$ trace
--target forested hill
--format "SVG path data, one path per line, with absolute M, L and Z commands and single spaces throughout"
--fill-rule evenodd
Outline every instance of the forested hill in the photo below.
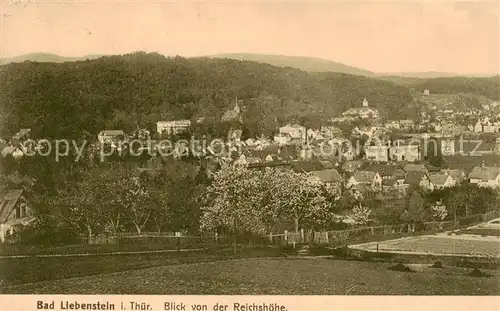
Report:
M 412 111 L 413 100 L 407 88 L 393 83 L 365 77 L 334 73 L 309 73 L 291 68 L 283 68 L 255 62 L 226 59 L 167 57 L 154 53 L 147 54 L 140 52 L 121 56 L 108 56 L 93 60 L 59 63 L 45 63 L 29 62 L 8 64 L 0 67 L 0 100 L 2 135 L 9 135 L 21 128 L 30 127 L 36 135 L 48 137 L 75 137 L 87 132 L 93 135 L 103 129 L 120 129 L 131 130 L 138 125 L 154 129 L 156 121 L 163 119 L 205 117 L 216 120 L 227 109 L 234 106 L 235 96 L 244 101 L 244 117 L 246 125 L 255 129 L 271 125 L 275 118 L 282 122 L 294 119 L 318 120 L 337 115 L 349 107 L 360 106 L 364 97 L 387 118 L 408 118 Z
M 438 78 L 416 81 L 412 86 L 418 91 L 422 91 L 426 89 L 429 89 L 431 93 L 444 93 L 448 94 L 461 93 L 470 93 L 482 95 L 495 100 L 500 100 L 500 75 L 490 77 L 458 77 Z
M 374 73 L 370 71 L 336 62 L 324 59 L 312 57 L 276 55 L 261 54 L 241 53 L 231 53 L 229 54 L 218 54 L 208 57 L 219 58 L 225 58 L 250 61 L 254 61 L 269 64 L 275 66 L 296 68 L 304 71 L 313 72 L 334 72 L 366 76 L 374 76 Z

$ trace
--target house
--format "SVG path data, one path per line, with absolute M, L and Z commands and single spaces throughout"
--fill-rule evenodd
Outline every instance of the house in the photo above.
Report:
M 427 174 L 430 172 L 424 164 L 405 164 L 402 168 L 406 173 L 413 172 L 423 172 Z
M 389 151 L 389 159 L 395 161 L 401 161 L 416 162 L 421 160 L 420 144 L 416 144 L 411 141 L 404 141 L 398 140 L 390 146 Z
M 442 172 L 433 172 L 429 174 L 429 177 L 430 181 L 434 187 L 434 189 L 441 189 L 455 186 L 456 182 L 449 174 Z
M 433 185 L 427 173 L 423 171 L 409 171 L 406 175 L 404 182 L 403 180 L 403 185 L 406 189 L 410 187 L 411 186 L 419 186 L 423 188 L 424 189 L 431 190 L 433 189 Z
M 349 109 L 342 113 L 343 118 L 344 117 L 368 119 L 378 119 L 379 117 L 379 112 L 375 109 L 369 108 L 368 100 L 365 97 L 362 104 L 362 107 L 349 108 Z
M 466 176 L 463 170 L 459 169 L 445 169 L 447 170 L 442 170 L 442 172 L 447 174 L 453 179 L 455 184 L 459 184 L 464 180 Z
M 274 142 L 275 142 L 281 145 L 284 145 L 290 142 L 292 138 L 291 137 L 289 134 L 279 133 L 276 136 L 275 134 L 273 138 Z
M 101 144 L 105 143 L 109 143 L 126 140 L 127 136 L 123 130 L 104 130 L 98 133 L 98 140 Z
M 227 137 L 228 142 L 233 142 L 237 143 L 241 142 L 242 132 L 242 130 L 236 130 L 231 129 L 228 133 L 228 139 Z
M 12 140 L 15 141 L 20 141 L 25 140 L 30 138 L 31 129 L 27 128 L 22 128 L 24 129 L 20 129 L 14 136 L 13 134 Z
M 442 155 L 445 156 L 450 156 L 455 154 L 455 139 L 453 138 L 447 138 L 443 137 L 443 138 L 439 140 L 440 146 L 440 150 Z
M 157 133 L 161 135 L 173 135 L 186 131 L 191 125 L 191 121 L 189 120 L 173 120 L 169 121 L 158 121 L 157 124 Z
M 363 162 L 361 161 L 351 160 L 353 161 L 347 161 L 342 164 L 341 169 L 345 172 L 353 172 L 359 168 L 363 165 Z
M 391 164 L 386 164 L 377 163 L 373 164 L 369 164 L 362 167 L 362 171 L 371 171 L 376 172 L 381 176 L 383 183 L 381 184 L 387 188 L 399 187 L 403 185 L 403 182 L 405 178 L 406 173 L 399 165 Z
M 430 95 L 430 91 L 427 89 L 425 89 L 423 93 L 423 95 L 427 95 L 426 96 Z
M 240 123 L 242 123 L 243 122 L 241 112 L 241 110 L 238 99 L 236 98 L 235 104 L 234 108 L 229 110 L 225 111 L 221 118 L 221 121 L 224 122 L 232 122 L 236 121 Z
M 473 131 L 477 133 L 479 133 L 483 132 L 483 126 L 480 119 L 478 119 L 473 126 Z
M 317 184 L 321 184 L 325 186 L 327 190 L 333 193 L 337 194 L 341 194 L 342 190 L 343 179 L 336 169 L 325 169 L 321 170 L 311 171 L 309 178 L 312 183 Z
M 288 125 L 283 126 L 279 128 L 279 133 L 283 135 L 287 135 L 291 137 L 291 139 L 305 139 L 306 132 L 306 128 L 303 126 L 286 124 Z
M 391 121 L 390 121 L 385 124 L 385 128 L 389 130 L 398 130 L 400 129 L 400 125 L 397 121 L 393 120 Z
M 321 125 L 320 131 L 323 136 L 328 138 L 341 137 L 342 135 L 343 134 L 341 129 L 335 126 L 329 125 L 323 125 L 322 127 Z
M 324 167 L 321 161 L 294 161 L 296 162 L 291 162 L 291 166 L 294 171 L 297 172 L 302 172 L 302 173 L 306 172 L 319 171 L 324 170 Z
M 354 173 L 348 180 L 346 185 L 348 189 L 349 188 L 360 184 L 369 186 L 373 189 L 377 189 L 381 190 L 382 188 L 382 178 L 378 172 L 360 170 L 355 172 Z
M 23 226 L 28 224 L 32 219 L 32 211 L 28 204 L 26 199 L 24 196 L 24 191 L 20 189 L 15 190 L 9 190 L 1 196 L 0 207 L 0 242 L 4 242 L 17 231 L 21 229 Z
M 500 137 L 498 137 L 497 139 L 496 137 L 495 146 L 495 152 L 498 154 L 500 154 Z
M 403 130 L 410 131 L 414 129 L 414 125 L 415 125 L 413 120 L 405 119 L 406 120 L 401 120 L 399 121 L 400 129 Z
M 379 142 L 378 143 L 367 145 L 364 148 L 365 156 L 367 160 L 381 162 L 388 162 L 389 160 L 389 146 L 386 145 Z
M 484 165 L 484 162 L 483 165 L 479 167 L 474 167 L 469 176 L 469 180 L 471 184 L 475 184 L 481 187 L 500 188 L 500 167 L 489 167 Z

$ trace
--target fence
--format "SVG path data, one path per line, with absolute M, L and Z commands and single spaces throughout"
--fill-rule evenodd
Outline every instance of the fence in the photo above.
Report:
M 233 245 L 236 238 L 237 244 L 251 246 L 308 244 L 342 246 L 351 243 L 373 240 L 378 237 L 382 238 L 397 235 L 413 234 L 417 232 L 433 232 L 446 231 L 468 226 L 500 217 L 500 211 L 496 210 L 487 213 L 458 217 L 456 221 L 428 222 L 416 225 L 410 224 L 388 225 L 356 228 L 344 230 L 316 232 L 312 230 L 301 230 L 297 232 L 291 232 L 285 231 L 280 234 L 271 234 L 264 236 L 242 234 L 236 237 L 233 235 L 220 235 L 216 233 L 212 235 L 189 236 L 181 233 L 165 232 L 123 233 L 112 235 L 98 235 L 90 238 L 86 237 L 82 238 L 82 244 L 112 244 L 152 246 L 164 248 L 204 248 L 214 246 L 226 246 Z

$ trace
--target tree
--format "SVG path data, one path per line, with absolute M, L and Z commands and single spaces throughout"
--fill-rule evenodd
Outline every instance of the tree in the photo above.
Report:
M 430 209 L 431 209 L 432 217 L 436 220 L 442 221 L 446 218 L 448 214 L 447 209 L 445 205 L 443 205 L 442 201 L 437 201 L 432 205 Z
M 135 177 L 128 178 L 123 178 L 115 182 L 114 186 L 116 193 L 111 201 L 122 207 L 126 217 L 128 217 L 134 226 L 138 234 L 142 234 L 140 233 L 147 223 L 152 213 L 152 203 L 149 197 L 149 192 L 139 179 L 139 177 Z
M 424 200 L 421 195 L 418 191 L 413 191 L 411 194 L 407 204 L 407 208 L 401 217 L 403 220 L 408 221 L 413 223 L 413 230 L 415 230 L 416 224 L 425 221 L 427 217 L 427 212 L 424 207 Z
M 347 217 L 351 222 L 352 224 L 365 225 L 369 224 L 372 220 L 371 215 L 372 209 L 371 211 L 368 207 L 361 205 L 363 204 L 358 204 L 353 207 L 353 209 L 348 213 Z

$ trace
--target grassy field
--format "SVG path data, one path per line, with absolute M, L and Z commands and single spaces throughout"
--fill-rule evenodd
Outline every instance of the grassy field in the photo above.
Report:
M 255 248 L 253 249 L 244 249 L 234 254 L 231 250 L 206 250 L 202 251 L 143 254 L 123 255 L 98 255 L 79 257 L 38 257 L 18 258 L 0 259 L 0 265 L 1 275 L 0 284 L 4 286 L 19 284 L 78 277 L 141 269 L 166 265 L 183 264 L 197 262 L 202 262 L 226 259 L 254 257 L 264 257 L 282 256 L 281 250 L 270 248 Z
M 136 270 L 112 273 L 4 287 L 2 293 L 31 294 L 192 294 L 243 295 L 247 294 L 270 295 L 286 294 L 293 295 L 472 295 L 500 295 L 500 271 L 486 270 L 490 277 L 477 277 L 469 276 L 471 269 L 446 267 L 442 268 L 426 268 L 421 272 L 403 272 L 390 270 L 393 263 L 351 261 L 322 258 L 306 259 L 276 258 L 253 258 L 222 261 L 176 264 L 158 261 L 159 266 Z

